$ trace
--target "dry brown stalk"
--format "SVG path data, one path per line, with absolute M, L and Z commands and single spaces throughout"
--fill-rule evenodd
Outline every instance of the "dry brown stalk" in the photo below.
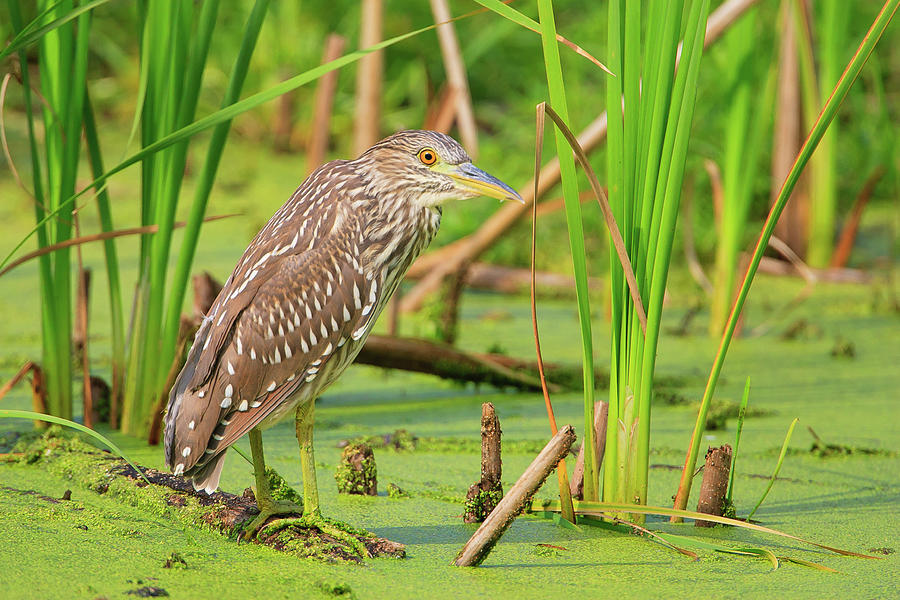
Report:
M 602 464 L 605 452 L 605 445 L 608 417 L 608 402 L 598 401 L 594 403 L 594 441 L 596 464 Z M 583 499 L 584 468 L 585 454 L 585 444 L 582 442 L 576 461 L 570 486 L 572 497 L 579 500 Z
M 886 172 L 884 165 L 878 165 L 869 176 L 864 184 L 842 229 L 840 237 L 833 254 L 830 265 L 833 270 L 845 267 L 852 251 L 863 212 L 874 191 L 876 186 Z
M 434 17 L 436 23 L 441 23 L 437 28 L 437 33 L 439 40 L 448 81 L 454 98 L 456 120 L 462 143 L 467 152 L 473 159 L 477 159 L 478 151 L 477 130 L 465 67 L 453 24 L 450 20 L 451 16 L 447 0 L 431 0 L 431 6 Z
M 354 128 L 354 152 L 359 155 L 380 139 L 380 106 L 383 65 L 383 50 L 378 50 L 362 57 L 358 62 L 356 86 L 356 110 Z M 366 48 L 382 42 L 383 0 L 362 0 L 360 48 Z
M 325 74 L 319 79 L 315 94 L 313 115 L 307 147 L 306 168 L 307 175 L 325 162 L 329 139 L 329 132 L 335 92 L 339 73 L 336 69 Z M 323 64 L 333 61 L 342 55 L 346 42 L 345 38 L 336 34 L 330 34 L 327 39 L 322 59 Z

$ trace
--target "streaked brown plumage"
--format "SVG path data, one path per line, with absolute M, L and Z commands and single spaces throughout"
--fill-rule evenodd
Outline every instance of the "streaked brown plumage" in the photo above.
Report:
M 338 160 L 325 164 L 309 176 L 252 241 L 202 323 L 185 364 L 171 392 L 166 417 L 166 462 L 175 473 L 191 476 L 197 489 L 216 490 L 227 448 L 255 426 L 269 426 L 291 412 L 299 403 L 313 401 L 355 358 L 380 312 L 410 265 L 438 232 L 442 201 L 487 193 L 518 197 L 510 188 L 472 166 L 466 153 L 452 138 L 433 131 L 404 131 L 384 139 L 353 161 Z M 437 154 L 440 164 L 424 164 L 429 151 Z M 475 187 L 461 189 L 459 181 L 474 182 Z

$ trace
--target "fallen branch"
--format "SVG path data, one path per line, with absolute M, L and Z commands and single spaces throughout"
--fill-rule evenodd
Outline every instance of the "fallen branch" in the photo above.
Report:
M 486 558 L 493 547 L 540 487 L 559 462 L 566 456 L 575 438 L 575 432 L 571 425 L 564 425 L 538 455 L 458 554 L 453 564 L 457 566 L 477 566 Z
M 447 345 L 420 339 L 370 335 L 356 360 L 357 363 L 381 367 L 431 374 L 442 378 L 469 382 L 486 383 L 500 387 L 512 387 L 520 389 L 537 390 L 541 388 L 539 380 L 535 377 L 515 371 L 491 359 L 489 355 L 477 355 L 463 352 Z

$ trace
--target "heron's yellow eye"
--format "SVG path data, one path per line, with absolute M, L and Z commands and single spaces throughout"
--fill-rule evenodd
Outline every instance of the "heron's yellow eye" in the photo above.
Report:
M 433 149 L 429 148 L 424 148 L 418 152 L 418 158 L 424 165 L 429 166 L 433 165 L 437 160 L 437 154 Z

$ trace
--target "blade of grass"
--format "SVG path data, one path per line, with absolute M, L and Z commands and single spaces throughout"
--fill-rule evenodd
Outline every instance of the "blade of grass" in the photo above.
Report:
M 706 520 L 794 540 L 842 555 L 870 559 L 880 560 L 880 557 L 863 554 L 822 544 L 750 522 L 719 516 L 659 506 L 644 505 L 640 506 L 626 503 L 617 503 L 578 501 L 574 501 L 576 514 L 584 514 L 600 516 L 605 516 L 619 512 L 626 512 L 665 516 L 675 516 L 683 519 Z M 558 501 L 546 500 L 535 504 L 533 511 L 559 511 Z
M 561 130 L 557 127 L 554 131 L 560 167 L 566 218 L 573 264 L 582 347 L 582 357 L 584 396 L 584 441 L 588 450 L 585 454 L 584 498 L 596 499 L 598 495 L 597 484 L 599 471 L 594 450 L 593 432 L 594 382 L 590 307 L 583 225 L 574 161 L 571 150 Z M 568 121 L 568 112 L 554 19 L 552 0 L 539 0 L 538 4 L 544 60 L 550 99 L 563 121 Z
M 522 13 L 504 3 L 499 0 L 475 0 L 477 3 L 519 25 L 524 28 L 535 33 L 542 34 L 542 29 L 540 24 Z M 606 66 L 578 45 L 572 42 L 554 31 L 556 40 L 568 47 L 577 54 L 589 60 L 608 74 L 613 75 Z
M 743 547 L 734 547 L 695 538 L 668 533 L 659 533 L 658 535 L 664 539 L 673 543 L 676 541 L 684 545 L 707 550 L 724 553 L 755 556 L 768 560 L 772 566 L 774 570 L 779 568 L 779 561 L 775 554 L 770 550 L 764 548 L 747 546 Z
M 39 27 L 36 25 L 62 5 L 62 1 L 49 4 L 28 24 L 23 28 L 19 32 L 4 48 L 0 49 L 0 60 L 44 38 L 47 34 L 68 24 L 82 15 L 111 0 L 94 0 L 69 11 L 63 15 Z
M 736 429 L 735 442 L 733 447 L 732 460 L 730 468 L 728 485 L 726 495 L 726 507 L 733 507 L 733 485 L 734 481 L 736 460 L 738 453 L 742 430 L 749 401 L 750 385 L 750 377 L 748 376 L 746 380 L 744 391 L 740 405 Z
M 692 475 L 696 465 L 709 406 L 729 347 L 749 289 L 777 222 L 804 168 L 835 115 L 839 107 L 900 4 L 900 0 L 887 0 L 863 39 L 853 57 L 845 69 L 801 149 L 771 209 L 758 239 L 739 292 L 734 304 L 713 363 L 701 403 L 681 477 L 674 505 L 678 509 L 683 509 L 687 504 L 692 481 Z
M 799 420 L 797 417 L 792 422 L 789 427 L 781 449 L 779 457 L 772 475 L 766 488 L 761 497 L 749 514 L 747 519 L 750 520 L 766 498 L 773 486 L 776 480 L 785 459 L 790 441 L 794 430 Z
M 86 434 L 95 439 L 112 450 L 118 456 L 127 462 L 141 477 L 147 484 L 151 484 L 138 466 L 129 459 L 119 447 L 105 436 L 79 423 L 66 419 L 54 416 L 28 411 L 20 410 L 0 409 L 0 418 L 9 418 L 48 422 L 71 428 Z

